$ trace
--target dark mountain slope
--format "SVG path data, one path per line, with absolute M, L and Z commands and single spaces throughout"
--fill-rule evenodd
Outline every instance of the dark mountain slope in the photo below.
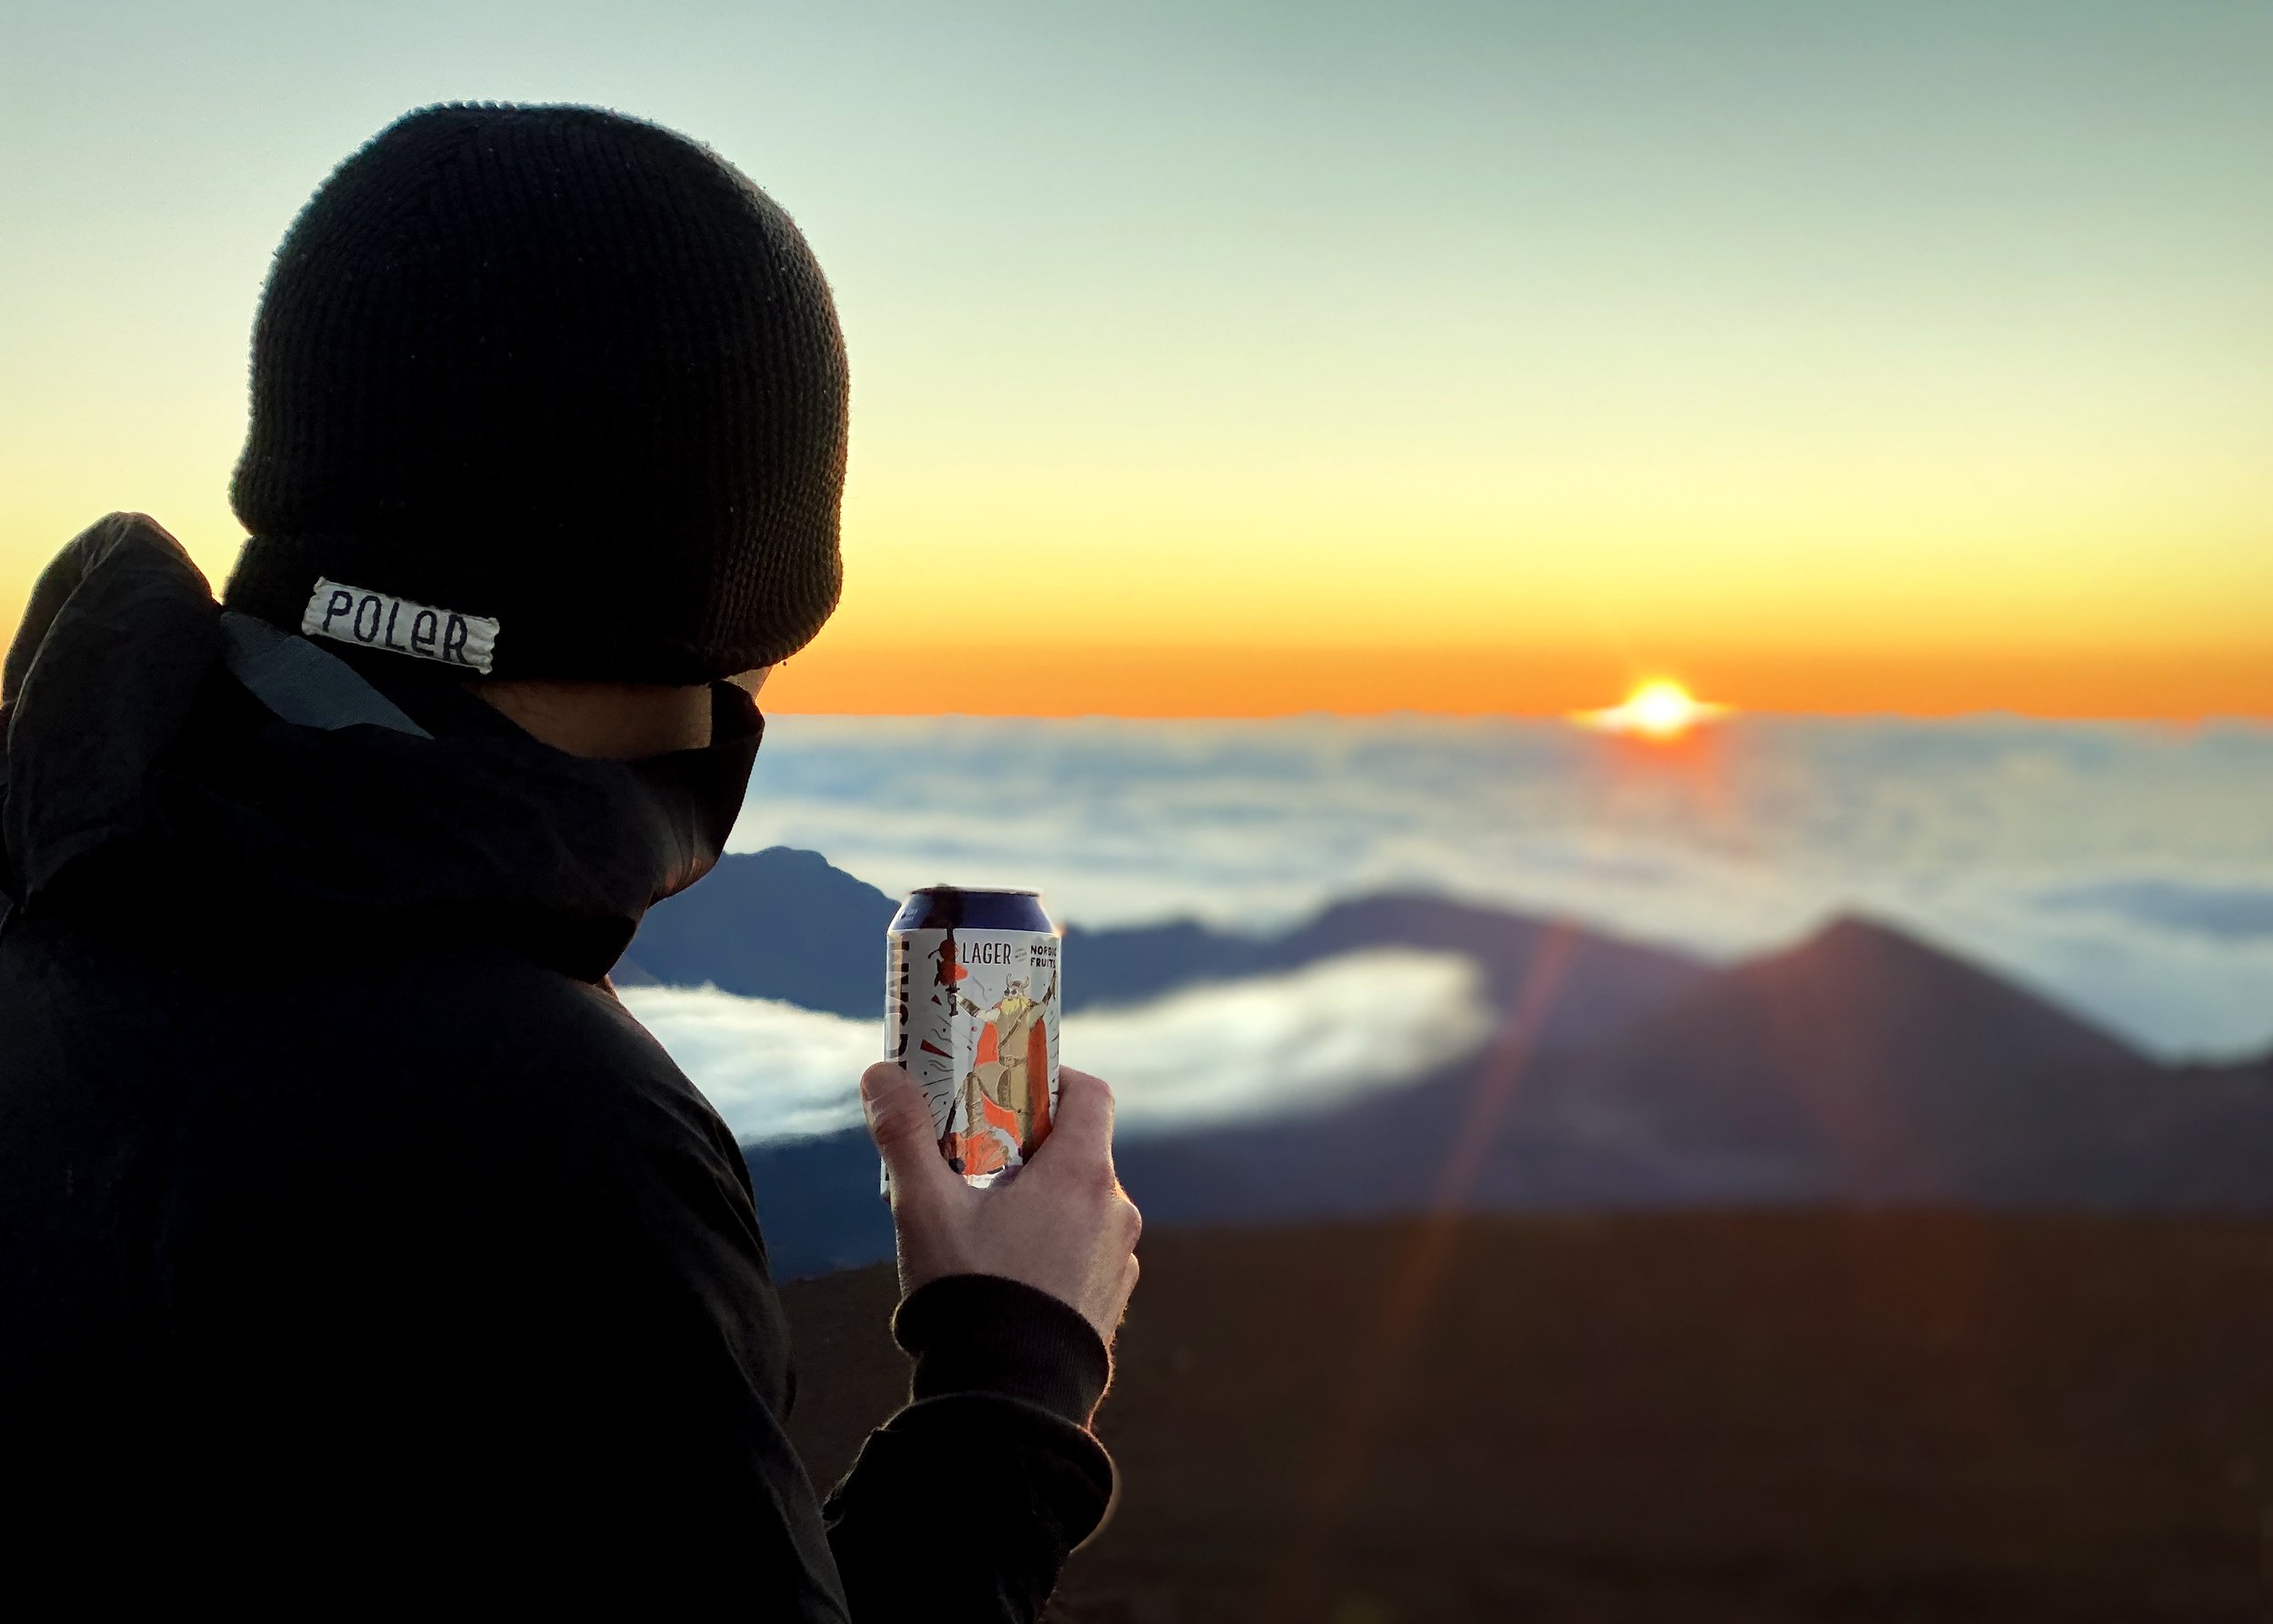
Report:
M 1546 1041 L 1558 1017 L 1553 1000 L 1530 1007 L 1529 1042 L 1507 1043 L 1414 1083 L 1315 1114 L 1154 1138 L 1124 1138 L 1122 1176 L 1155 1225 L 1237 1224 L 1452 1208 L 1476 1211 L 1709 1205 L 1902 1203 L 2150 1210 L 2273 1210 L 2273 1065 L 2167 1068 L 2023 988 L 1881 924 L 1845 918 L 1789 950 L 1696 976 L 1594 1043 Z M 888 1254 L 889 1239 L 866 1138 L 856 1132 L 748 1152 L 778 1265 L 792 1275 Z M 1497 957 L 1504 997 L 1520 984 L 1513 965 L 1553 963 L 1537 926 L 1473 919 L 1441 903 L 1392 897 L 1329 912 L 1307 930 L 1317 951 L 1426 931 L 1447 946 L 1447 917 L 1474 931 L 1507 931 Z M 1212 932 L 1101 933 L 1090 945 L 1136 937 L 1221 944 Z M 1256 944 L 1237 938 L 1242 974 L 1273 967 Z M 1551 950 L 1567 966 L 1593 949 L 1577 937 Z
M 2273 1057 L 2230 1067 L 2184 1066 L 2159 1070 L 2145 1088 L 2099 1087 L 2097 1098 L 2070 1098 L 2063 1132 L 2032 1162 L 2027 1193 L 2038 1199 L 2116 1208 L 2245 1211 L 2273 1207 Z
M 1386 947 L 1407 947 L 1466 954 L 1481 967 L 1496 1001 L 1510 1007 L 1534 977 L 1550 971 L 1556 979 L 1539 1038 L 1544 1047 L 1563 1048 L 1590 1041 L 1662 1005 L 1705 977 L 1708 967 L 1697 958 L 1561 923 L 1471 906 L 1428 895 L 1387 894 L 1338 903 L 1290 931 L 1271 937 L 1218 931 L 1189 922 L 1111 931 L 1067 933 L 1068 1008 L 1140 1002 L 1191 985 L 1292 969 L 1341 954 Z
M 1677 1189 L 1697 1197 L 1823 1196 L 1926 1198 L 1975 1194 L 1983 1178 L 2014 1174 L 2039 1151 L 2103 1120 L 2111 1099 L 2159 1080 L 2158 1069 L 2118 1040 L 2003 978 L 1879 924 L 1845 917 L 1790 950 L 1746 962 L 1711 977 L 1597 1049 L 1529 1098 L 1524 1127 L 1578 1144 L 1609 1144 L 1657 1163 Z
M 1555 966 L 1555 996 L 1547 1007 L 1543 1040 L 1560 1046 L 1588 1041 L 1667 1001 L 1707 973 L 1697 959 L 1571 927 L 1419 896 L 1393 895 L 1341 903 L 1283 935 L 1249 937 L 1186 922 L 1125 929 L 1068 929 L 1066 954 L 1067 1010 L 1137 1003 L 1182 987 L 1294 969 L 1330 957 L 1384 946 L 1461 952 L 1477 961 L 1495 995 L 1508 1001 L 1545 964 Z M 866 1019 L 881 1009 L 885 933 L 896 901 L 807 851 L 776 847 L 726 857 L 704 883 L 651 909 L 617 974 L 626 984 L 715 985 L 724 990 Z
M 727 855 L 703 882 L 650 909 L 618 971 L 619 979 L 690 986 L 710 983 L 730 993 L 784 1000 L 809 1008 L 856 1018 L 875 1018 L 882 1007 L 886 931 L 899 902 L 828 864 L 818 853 L 774 847 L 756 853 Z
M 880 1192 L 878 1156 L 864 1128 L 856 1128 L 820 1137 L 744 1147 L 771 1269 L 778 1278 L 796 1278 L 892 1258 L 895 1250 L 889 1208 Z
M 1423 1208 L 1442 1202 L 1480 1208 L 1898 1199 L 2078 1201 L 2103 1184 L 2141 1200 L 2180 1186 L 2135 1167 L 2117 1180 L 2109 1152 L 2163 1094 L 2165 1074 L 2115 1040 L 2000 978 L 1879 925 L 1844 919 L 1795 948 L 1704 977 L 1666 1006 L 1591 1048 L 1558 1049 L 1544 1042 L 1502 1048 L 1405 1088 L 1363 1099 L 1327 1115 L 1127 1144 L 1124 1177 L 1161 1221 L 1232 1222 Z M 2192 1091 L 2192 1108 L 2169 1104 L 2154 1117 L 2171 1147 L 2209 1137 L 2256 1093 L 2241 1083 Z M 2224 1178 L 2227 1188 L 2252 1188 L 2247 1165 Z M 2273 1181 L 2254 1187 L 2273 1203 Z

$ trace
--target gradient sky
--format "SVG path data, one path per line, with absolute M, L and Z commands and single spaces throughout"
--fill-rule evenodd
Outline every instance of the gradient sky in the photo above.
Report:
M 856 371 L 845 610 L 767 695 L 790 709 L 1244 712 L 1311 708 L 1550 711 L 1611 701 L 1635 677 L 1667 672 L 1735 704 L 1780 709 L 2273 715 L 2273 5 L 2238 0 L 1587 0 L 1587 4 L 1049 5 L 0 4 L 0 611 L 9 621 L 54 547 L 107 508 L 151 511 L 219 578 L 241 538 L 224 490 L 243 433 L 246 332 L 268 256 L 300 202 L 341 156 L 406 106 L 449 96 L 595 101 L 657 119 L 708 142 L 776 195 L 806 227 L 836 286 Z M 890 645 L 957 654 L 912 679 Z

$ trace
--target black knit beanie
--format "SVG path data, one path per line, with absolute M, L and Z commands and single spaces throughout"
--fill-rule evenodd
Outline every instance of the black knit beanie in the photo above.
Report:
M 255 325 L 250 432 L 231 491 L 249 536 L 224 595 L 226 603 L 283 627 L 499 675 L 691 685 L 780 660 L 810 640 L 834 609 L 842 582 L 837 532 L 846 442 L 847 363 L 827 286 L 807 245 L 786 213 L 710 151 L 656 125 L 591 107 L 480 105 L 431 106 L 403 117 L 344 162 L 303 209 L 278 251 Z

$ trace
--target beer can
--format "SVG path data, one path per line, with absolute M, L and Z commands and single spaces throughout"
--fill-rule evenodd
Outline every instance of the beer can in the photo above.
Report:
M 929 1101 L 941 1156 L 974 1185 L 986 1186 L 1011 1177 L 1050 1131 L 1058 1099 L 1060 936 L 1034 891 L 936 887 L 913 892 L 887 930 L 886 1057 L 904 1064 Z

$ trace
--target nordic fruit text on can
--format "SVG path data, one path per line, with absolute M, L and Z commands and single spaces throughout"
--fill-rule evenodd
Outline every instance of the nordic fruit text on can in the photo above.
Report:
M 994 1183 L 1024 1164 L 1049 1132 L 1058 1098 L 1060 937 L 1034 891 L 938 887 L 917 890 L 909 897 L 887 932 L 886 1056 L 905 1065 L 929 1100 L 941 1154 L 954 1169 L 978 1186 Z

